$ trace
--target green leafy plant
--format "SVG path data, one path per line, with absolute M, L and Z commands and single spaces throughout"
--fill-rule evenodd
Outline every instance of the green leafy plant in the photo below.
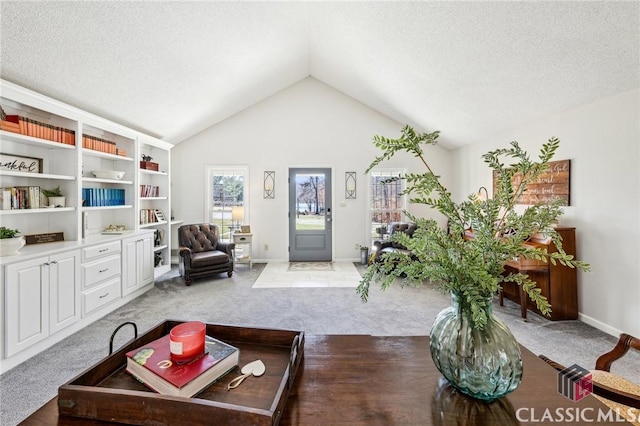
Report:
M 525 192 L 527 184 L 532 182 L 544 172 L 559 146 L 559 141 L 556 137 L 543 144 L 537 162 L 531 161 L 527 153 L 514 140 L 509 147 L 484 153 L 483 158 L 496 175 L 496 189 L 493 197 L 482 200 L 474 193 L 459 203 L 454 202 L 451 193 L 440 183 L 440 177 L 434 174 L 423 151 L 423 146 L 436 145 L 439 132 L 417 134 L 410 126 L 404 126 L 400 139 L 393 139 L 375 135 L 373 144 L 384 152 L 371 163 L 366 172 L 400 152 L 406 152 L 418 158 L 424 164 L 426 171 L 388 179 L 386 183 L 404 179 L 408 185 L 404 193 L 411 196 L 411 202 L 427 205 L 438 211 L 447 219 L 449 230 L 443 229 L 435 220 L 420 218 L 404 212 L 418 226 L 412 237 L 400 233 L 394 234 L 393 240 L 405 246 L 411 254 L 398 251 L 382 254 L 382 262 L 375 262 L 367 268 L 357 290 L 363 301 L 367 301 L 371 282 L 381 282 L 382 289 L 387 289 L 397 278 L 404 285 L 418 286 L 429 280 L 445 291 L 457 295 L 462 309 L 470 313 L 474 327 L 483 328 L 487 321 L 485 306 L 486 300 L 499 290 L 502 282 L 512 282 L 521 286 L 543 314 L 550 314 L 551 305 L 525 273 L 505 273 L 505 261 L 519 257 L 548 261 L 587 271 L 590 267 L 587 263 L 577 260 L 563 250 L 561 238 L 552 226 L 563 213 L 559 200 L 548 204 L 536 204 L 519 213 L 515 208 L 518 198 Z M 558 251 L 550 253 L 543 249 L 523 244 L 537 233 L 552 240 Z M 465 230 L 473 228 L 474 239 L 465 238 Z M 516 174 L 521 178 L 515 186 L 512 179 Z
M 42 189 L 42 192 L 45 196 L 50 197 L 62 197 L 63 195 L 61 190 L 59 186 L 58 186 L 55 188 L 50 190 L 44 189 Z
M 6 239 L 13 238 L 17 237 L 20 232 L 17 230 L 10 229 L 3 226 L 1 227 L 0 228 L 0 239 Z

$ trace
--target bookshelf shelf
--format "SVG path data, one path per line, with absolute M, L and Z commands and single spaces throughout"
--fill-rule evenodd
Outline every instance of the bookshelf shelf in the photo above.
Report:
M 83 155 L 88 156 L 99 158 L 114 160 L 127 161 L 132 162 L 134 158 L 103 152 L 90 149 L 84 149 L 83 147 L 82 151 Z
M 42 147 L 56 149 L 64 149 L 73 150 L 76 148 L 75 145 L 63 144 L 65 143 L 51 141 L 43 139 L 11 132 L 5 131 L 0 131 L 0 141 L 5 142 L 15 142 L 32 146 Z
M 82 180 L 83 182 L 104 183 L 109 183 L 125 185 L 131 185 L 134 183 L 133 181 L 108 179 L 99 178 L 83 177 Z
M 76 176 L 54 174 L 38 173 L 19 172 L 7 171 L 0 171 L 0 176 L 12 177 L 29 178 L 37 179 L 60 180 L 67 180 L 72 181 L 76 179 Z
M 83 206 L 82 209 L 84 211 L 107 210 L 130 209 L 134 207 L 133 205 L 119 205 L 115 206 Z
M 48 208 L 26 209 L 0 210 L 0 215 L 8 215 L 29 214 L 34 214 L 43 213 L 52 214 L 66 212 L 74 211 L 77 209 L 74 207 L 59 207 L 57 208 Z
M 141 174 L 153 175 L 166 176 L 168 175 L 168 173 L 163 171 L 157 171 L 145 169 L 139 169 L 139 170 Z
M 157 222 L 151 222 L 144 224 L 139 224 L 140 228 L 148 228 L 161 225 L 164 225 L 168 223 L 167 221 L 161 221 Z

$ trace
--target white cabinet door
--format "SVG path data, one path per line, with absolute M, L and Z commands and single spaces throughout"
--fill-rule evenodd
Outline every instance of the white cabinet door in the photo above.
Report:
M 154 257 L 152 235 L 147 233 L 143 238 L 139 246 L 140 249 L 138 261 L 139 265 L 140 281 L 140 287 L 143 287 L 153 282 L 154 278 Z
M 137 268 L 137 255 L 138 237 L 131 238 L 125 239 L 122 242 L 122 295 L 124 296 L 134 291 L 138 287 Z
M 62 253 L 50 256 L 49 266 L 50 286 L 49 294 L 50 296 L 50 320 L 49 327 L 50 335 L 72 324 L 81 318 L 80 305 L 80 250 L 75 251 Z
M 145 235 L 129 238 L 123 240 L 123 261 L 122 292 L 124 296 L 152 282 L 154 277 L 153 266 L 153 249 L 152 234 L 143 234 Z
M 5 319 L 6 329 L 5 356 L 9 357 L 46 338 L 50 335 L 72 324 L 80 319 L 80 294 L 79 290 L 80 276 L 79 262 L 80 258 L 80 250 L 76 250 L 17 263 L 6 266 L 5 292 L 6 308 Z
M 9 357 L 49 336 L 49 260 L 47 256 L 6 266 L 5 289 L 6 304 L 5 323 L 6 329 L 5 356 Z

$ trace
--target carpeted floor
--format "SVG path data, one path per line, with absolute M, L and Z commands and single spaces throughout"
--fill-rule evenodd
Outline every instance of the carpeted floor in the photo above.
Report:
M 427 335 L 437 312 L 450 305 L 450 298 L 427 284 L 419 288 L 395 286 L 383 293 L 378 287 L 372 288 L 368 304 L 361 302 L 353 287 L 305 288 L 252 288 L 265 268 L 265 264 L 254 264 L 253 269 L 242 268 L 229 278 L 222 274 L 217 278 L 196 280 L 189 288 L 184 285 L 175 268 L 156 281 L 154 289 L 0 376 L 0 425 L 14 426 L 57 394 L 57 388 L 106 356 L 111 332 L 124 321 L 135 321 L 141 333 L 166 319 L 197 320 L 215 323 L 303 330 L 309 334 Z M 503 308 L 495 304 L 494 311 L 508 326 L 521 344 L 537 354 L 542 353 L 566 365 L 576 363 L 591 369 L 598 355 L 612 348 L 617 339 L 578 321 L 551 322 L 534 314 L 529 314 L 529 322 L 522 322 L 518 305 L 507 301 Z M 620 360 L 612 369 L 640 384 L 640 354 L 635 353 Z M 118 335 L 113 345 L 117 348 L 133 337 L 124 331 Z M 356 265 L 358 271 L 364 266 Z

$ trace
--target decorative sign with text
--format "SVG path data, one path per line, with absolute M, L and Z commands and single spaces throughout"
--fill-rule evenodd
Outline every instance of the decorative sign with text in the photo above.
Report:
M 42 159 L 4 153 L 0 153 L 0 170 L 13 172 L 34 173 L 42 173 Z
M 54 232 L 50 233 L 40 234 L 26 235 L 25 237 L 26 245 L 46 243 L 53 242 L 64 241 L 64 236 L 63 232 Z
M 529 205 L 533 205 L 539 203 L 548 203 L 554 200 L 562 200 L 561 205 L 570 206 L 570 160 L 562 160 L 560 161 L 549 162 L 547 171 L 543 174 L 535 181 L 527 184 L 525 192 L 518 200 L 518 204 Z M 515 187 L 520 184 L 521 179 L 521 175 L 515 175 L 512 179 L 512 185 Z M 496 178 L 494 173 L 493 185 L 494 183 L 494 194 L 496 190 Z

